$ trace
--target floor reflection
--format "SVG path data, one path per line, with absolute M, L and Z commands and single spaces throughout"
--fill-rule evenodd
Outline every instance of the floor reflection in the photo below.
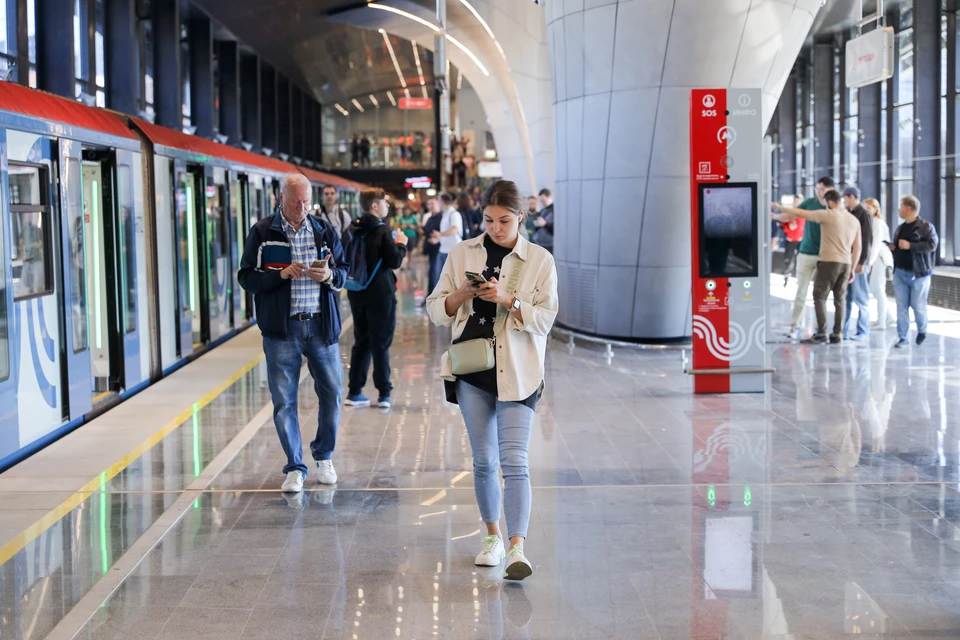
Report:
M 536 573 L 521 584 L 504 584 L 498 571 L 474 567 L 481 526 L 473 494 L 469 445 L 457 410 L 443 402 L 436 366 L 447 336 L 430 325 L 412 297 L 413 281 L 406 273 L 394 358 L 394 411 L 344 410 L 336 461 L 341 480 L 335 490 L 318 486 L 312 476 L 298 497 L 279 494 L 283 456 L 273 429 L 263 427 L 93 616 L 80 638 L 323 638 L 355 640 L 405 638 L 552 640 L 609 638 L 823 640 L 852 637 L 960 637 L 960 439 L 954 409 L 960 399 L 960 377 L 950 365 L 960 354 L 960 340 L 945 338 L 905 352 L 892 352 L 879 332 L 869 344 L 822 347 L 771 344 L 772 386 L 768 394 L 695 398 L 674 354 L 618 350 L 609 362 L 602 350 L 553 344 L 547 363 L 547 395 L 538 410 L 531 446 L 534 509 L 526 547 Z M 265 401 L 260 378 L 251 378 L 243 408 L 221 406 L 86 503 L 0 569 L 3 639 L 44 636 L 129 545 L 176 499 L 182 486 Z M 316 421 L 316 402 L 308 388 L 300 398 L 305 431 Z M 774 301 L 776 313 L 787 318 L 788 304 Z M 170 486 L 166 494 L 145 491 Z

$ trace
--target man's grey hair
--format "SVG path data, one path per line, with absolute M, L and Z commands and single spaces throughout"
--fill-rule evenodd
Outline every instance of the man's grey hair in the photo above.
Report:
M 298 187 L 305 187 L 309 190 L 311 186 L 309 181 L 303 174 L 297 173 L 292 173 L 284 176 L 281 181 L 281 191 L 286 194 L 290 189 Z
M 901 200 L 902 205 L 910 209 L 915 212 L 919 212 L 921 207 L 920 202 L 918 198 L 912 195 L 906 195 Z

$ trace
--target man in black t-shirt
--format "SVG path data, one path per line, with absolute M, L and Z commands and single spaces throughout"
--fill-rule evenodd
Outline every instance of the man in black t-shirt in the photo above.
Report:
M 862 205 L 860 201 L 860 190 L 854 186 L 849 186 L 843 190 L 843 200 L 848 211 L 857 218 L 861 229 L 861 252 L 858 264 L 854 265 L 855 275 L 854 279 L 848 288 L 845 317 L 842 329 L 843 338 L 857 341 L 865 339 L 869 336 L 870 323 L 868 269 L 867 263 L 870 254 L 873 235 L 872 226 L 872 217 Z M 852 310 L 854 303 L 859 308 L 856 334 L 851 337 L 848 332 L 851 319 Z
M 918 332 L 916 342 L 919 346 L 926 339 L 927 319 L 927 302 L 938 240 L 937 232 L 931 223 L 919 218 L 920 202 L 915 196 L 906 196 L 900 201 L 899 216 L 905 221 L 897 228 L 890 246 L 894 260 L 894 274 L 893 285 L 897 306 L 897 325 L 898 341 L 894 347 L 901 348 L 907 347 L 910 320 L 909 311 L 913 309 Z

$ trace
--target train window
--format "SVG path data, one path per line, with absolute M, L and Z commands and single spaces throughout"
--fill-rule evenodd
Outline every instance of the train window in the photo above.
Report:
M 10 200 L 13 256 L 12 254 L 14 299 L 19 300 L 47 294 L 53 292 L 52 261 L 52 232 L 51 215 L 47 192 L 49 184 L 45 167 L 10 162 L 9 167 Z
M 137 312 L 136 303 L 137 303 L 135 249 L 136 244 L 135 227 L 135 221 L 131 190 L 132 175 L 131 168 L 126 165 L 118 165 L 118 185 L 121 221 L 120 235 L 121 255 L 120 266 L 122 302 L 122 307 L 124 311 L 124 329 L 127 334 L 136 329 Z
M 74 353 L 79 353 L 88 347 L 88 324 L 87 317 L 85 260 L 84 249 L 85 245 L 82 194 L 82 175 L 80 161 L 68 157 L 65 168 L 66 212 L 66 220 L 69 232 L 70 252 L 68 263 L 71 280 L 72 344 Z

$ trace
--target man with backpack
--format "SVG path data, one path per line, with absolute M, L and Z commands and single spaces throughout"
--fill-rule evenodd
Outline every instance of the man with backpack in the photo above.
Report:
M 389 350 L 393 339 L 396 322 L 396 277 L 393 270 L 400 267 L 406 255 L 407 236 L 393 230 L 382 221 L 390 211 L 383 189 L 368 188 L 360 192 L 361 217 L 349 228 L 350 239 L 346 251 L 349 267 L 345 284 L 353 316 L 355 341 L 352 349 L 348 394 L 344 404 L 359 407 L 371 406 L 371 402 L 362 392 L 367 380 L 367 374 L 372 358 L 374 382 L 379 393 L 377 407 L 388 410 L 391 405 L 391 392 Z
M 302 360 L 306 357 L 319 402 L 317 435 L 310 447 L 321 484 L 335 484 L 338 478 L 332 462 L 340 415 L 343 373 L 339 345 L 341 322 L 336 293 L 345 283 L 347 271 L 338 233 L 325 222 L 307 214 L 311 209 L 311 184 L 301 173 L 286 175 L 281 184 L 280 206 L 275 214 L 260 219 L 248 232 L 238 274 L 239 284 L 254 296 L 258 325 L 262 333 L 268 383 L 274 408 L 274 422 L 287 460 L 283 470 L 286 477 L 280 490 L 292 493 L 301 492 L 309 469 L 302 461 L 303 450 L 298 412 L 299 382 Z

